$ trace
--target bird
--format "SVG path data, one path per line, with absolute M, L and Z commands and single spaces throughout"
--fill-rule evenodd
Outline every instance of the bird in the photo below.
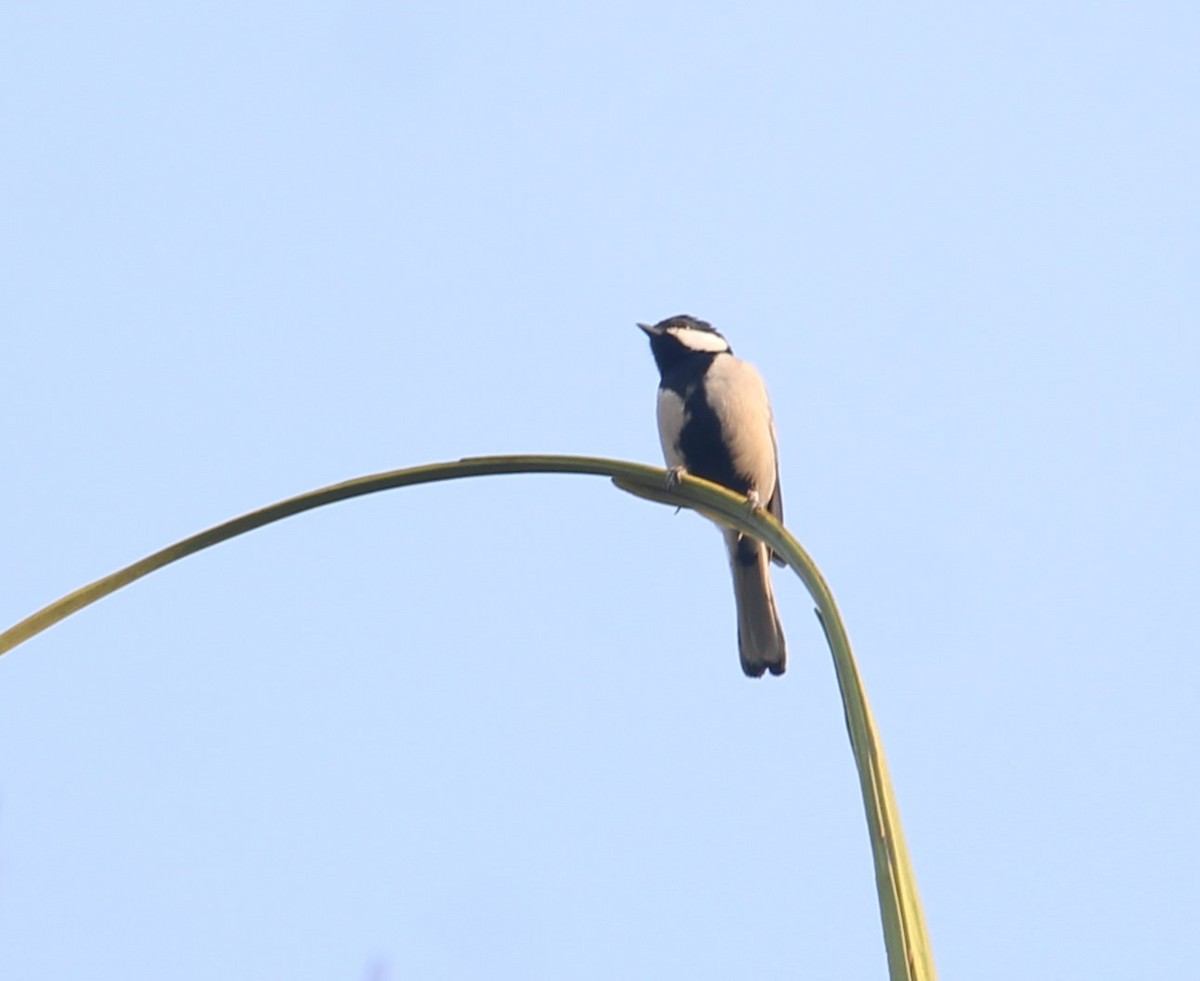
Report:
M 709 323 L 689 315 L 674 315 L 655 324 L 636 324 L 647 336 L 661 378 L 657 398 L 657 422 L 662 449 L 673 483 L 683 472 L 714 482 L 746 496 L 753 507 L 763 507 L 782 523 L 783 517 L 775 426 L 765 383 L 755 367 L 734 355 L 726 338 Z M 729 556 L 737 615 L 737 635 L 741 666 L 746 676 L 782 675 L 786 668 L 786 645 L 772 590 L 769 560 L 785 564 L 756 539 L 721 526 Z

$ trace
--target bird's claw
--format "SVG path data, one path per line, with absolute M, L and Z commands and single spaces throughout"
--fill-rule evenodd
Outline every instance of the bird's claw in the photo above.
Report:
M 755 489 L 751 488 L 746 494 L 748 505 L 748 509 L 753 513 L 760 511 L 763 507 L 759 493 Z
M 666 486 L 668 490 L 673 490 L 677 488 L 682 481 L 683 477 L 687 475 L 686 469 L 682 466 L 672 466 L 667 469 L 666 480 Z

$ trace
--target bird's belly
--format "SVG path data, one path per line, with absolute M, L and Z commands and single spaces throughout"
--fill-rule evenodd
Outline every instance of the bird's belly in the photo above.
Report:
M 723 372 L 710 372 L 706 380 L 704 400 L 720 430 L 721 448 L 732 477 L 732 482 L 720 481 L 743 492 L 752 488 L 766 501 L 773 495 L 776 479 L 776 452 L 771 413 L 765 387 L 755 370 L 743 362 L 736 362 Z

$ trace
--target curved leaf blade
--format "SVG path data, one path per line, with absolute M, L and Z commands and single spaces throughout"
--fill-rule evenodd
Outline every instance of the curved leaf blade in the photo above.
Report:
M 617 486 L 638 496 L 666 504 L 693 508 L 710 518 L 760 539 L 786 560 L 809 590 L 832 653 L 865 808 L 874 863 L 890 976 L 895 981 L 932 981 L 936 976 L 931 947 L 883 751 L 843 623 L 828 585 L 803 547 L 765 510 L 751 511 L 745 498 L 720 486 L 687 475 L 668 490 L 665 470 L 640 464 L 602 458 L 542 455 L 516 455 L 471 458 L 374 474 L 311 491 L 227 521 L 178 542 L 60 598 L 0 634 L 0 656 L 76 612 L 152 572 L 195 553 L 255 529 L 320 506 L 399 487 L 466 477 L 529 473 L 589 474 L 610 477 Z

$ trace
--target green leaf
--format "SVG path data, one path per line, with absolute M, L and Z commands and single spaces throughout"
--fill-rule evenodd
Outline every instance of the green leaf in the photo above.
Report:
M 592 457 L 516 455 L 472 458 L 370 475 L 302 494 L 236 518 L 185 539 L 64 596 L 0 634 L 0 656 L 81 609 L 152 572 L 199 551 L 265 525 L 320 506 L 394 488 L 465 477 L 533 473 L 567 473 L 607 476 L 619 487 L 638 496 L 666 504 L 693 508 L 710 518 L 758 538 L 786 560 L 807 587 L 831 649 L 867 818 L 891 981 L 931 981 L 936 975 L 930 942 L 882 748 L 842 620 L 826 582 L 802 546 L 766 510 L 751 510 L 745 498 L 720 486 L 688 475 L 668 489 L 665 470 L 629 462 Z

